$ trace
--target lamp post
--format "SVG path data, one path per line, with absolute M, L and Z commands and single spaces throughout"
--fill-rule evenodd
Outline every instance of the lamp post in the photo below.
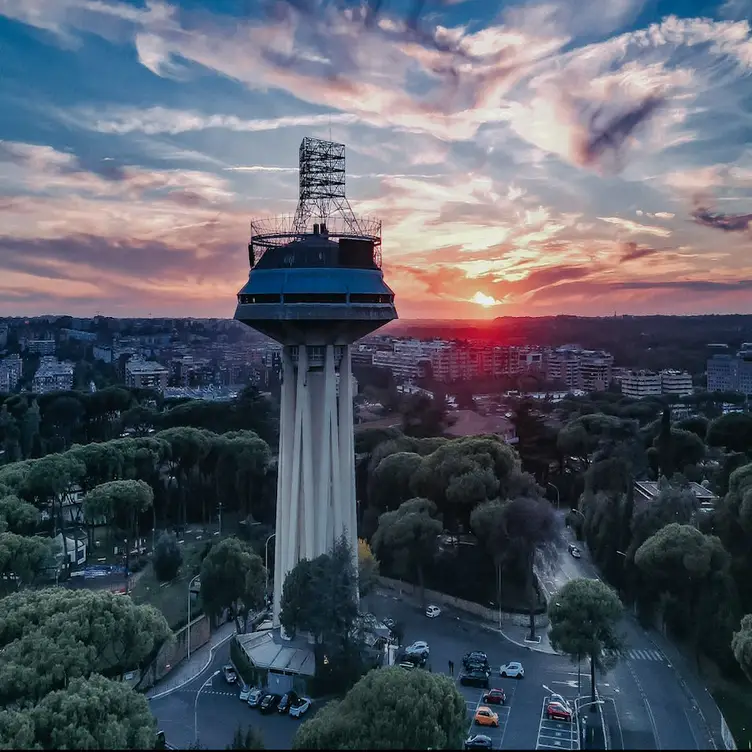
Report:
M 268 583 L 269 579 L 268 560 L 268 545 L 271 540 L 276 537 L 276 532 L 267 537 L 265 544 L 265 595 L 268 596 Z
M 560 508 L 560 495 L 558 487 L 553 484 L 549 482 L 548 481 L 547 486 L 552 488 L 556 491 L 557 505 L 557 510 L 561 509 Z
M 191 599 L 192 589 L 193 583 L 200 577 L 200 573 L 199 575 L 194 576 L 189 583 L 188 594 L 188 613 L 187 636 L 188 645 L 187 652 L 187 658 L 190 659 L 191 649 Z

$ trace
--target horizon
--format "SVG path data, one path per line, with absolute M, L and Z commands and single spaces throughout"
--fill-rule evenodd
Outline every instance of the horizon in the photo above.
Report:
M 574 0 L 544 3 L 460 0 L 428 2 L 417 33 L 405 25 L 407 3 L 388 3 L 370 26 L 352 0 L 265 3 L 236 0 L 101 0 L 30 0 L 0 5 L 0 59 L 4 72 L 0 103 L 6 115 L 0 134 L 0 213 L 0 316 L 93 316 L 105 309 L 112 318 L 230 318 L 248 274 L 247 247 L 251 218 L 292 213 L 296 202 L 298 145 L 305 135 L 342 142 L 347 146 L 347 193 L 356 213 L 384 221 L 384 279 L 395 292 L 400 321 L 490 323 L 499 318 L 752 315 L 752 130 L 748 92 L 752 60 L 749 0 L 647 3 L 643 0 L 605 0 L 596 15 Z M 48 305 L 71 311 L 67 314 L 39 314 Z

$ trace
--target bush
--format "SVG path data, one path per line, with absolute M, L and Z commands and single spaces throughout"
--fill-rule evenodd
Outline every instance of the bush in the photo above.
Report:
M 175 578 L 182 563 L 183 558 L 175 533 L 162 532 L 160 535 L 155 546 L 153 558 L 153 567 L 157 580 L 161 582 L 171 581 Z

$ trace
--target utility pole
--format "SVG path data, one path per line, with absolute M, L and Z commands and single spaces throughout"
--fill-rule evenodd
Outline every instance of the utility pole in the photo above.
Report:
M 218 514 L 219 534 L 221 538 L 222 530 L 222 511 L 223 505 L 221 501 L 220 500 L 218 510 L 219 508 Z

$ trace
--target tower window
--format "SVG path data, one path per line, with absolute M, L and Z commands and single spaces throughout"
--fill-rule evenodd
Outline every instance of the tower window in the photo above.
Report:
M 346 294 L 342 293 L 285 293 L 283 302 L 293 304 L 300 304 L 304 303 L 311 304 L 346 304 L 347 300 Z
M 386 294 L 374 294 L 352 293 L 350 295 L 350 302 L 356 304 L 389 304 L 393 303 L 393 296 Z
M 239 304 L 258 304 L 281 303 L 281 295 L 277 294 L 238 294 Z

